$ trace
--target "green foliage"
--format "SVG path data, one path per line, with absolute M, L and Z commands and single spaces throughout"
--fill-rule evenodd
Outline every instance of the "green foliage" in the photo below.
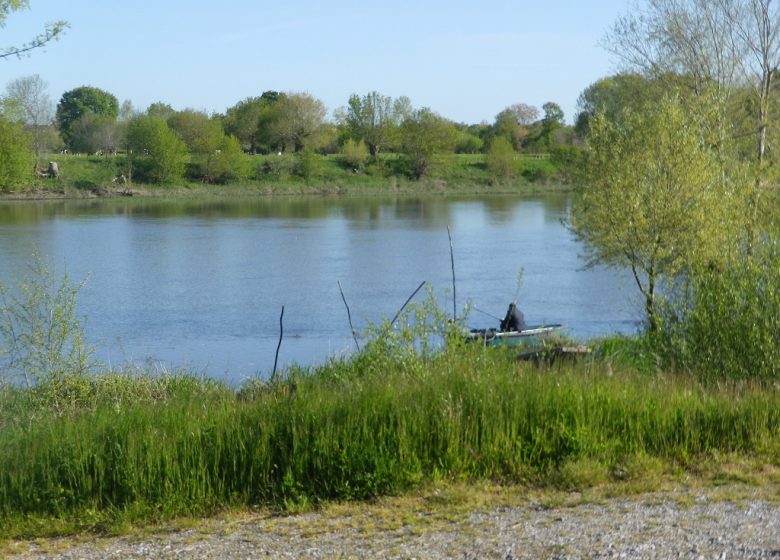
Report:
M 183 111 L 176 112 L 169 117 L 167 121 L 168 126 L 184 141 L 192 157 L 192 164 L 190 173 L 194 178 L 209 182 L 217 180 L 214 167 L 217 160 L 217 156 L 225 137 L 220 120 L 209 116 L 203 112 L 188 109 Z M 225 171 L 224 165 L 220 171 Z
M 240 181 L 246 179 L 250 172 L 250 163 L 237 138 L 233 136 L 223 136 L 213 160 L 212 165 L 212 173 L 213 180 L 220 183 L 224 183 L 232 181 Z
M 455 152 L 459 154 L 473 154 L 480 153 L 484 146 L 484 142 L 480 137 L 468 132 L 461 131 L 458 136 L 455 146 Z
M 402 149 L 406 156 L 410 174 L 413 178 L 418 179 L 425 175 L 434 158 L 439 154 L 452 150 L 456 140 L 457 132 L 452 123 L 436 114 L 429 109 L 425 108 L 416 111 L 403 121 L 401 128 L 401 139 Z
M 701 129 L 677 99 L 666 98 L 638 113 L 628 110 L 622 112 L 618 122 L 611 121 L 602 114 L 591 121 L 590 140 L 587 148 L 583 180 L 572 208 L 571 224 L 579 239 L 584 242 L 589 262 L 629 267 L 645 300 L 645 309 L 651 330 L 657 328 L 655 301 L 658 283 L 665 278 L 669 280 L 693 263 L 717 261 L 729 247 L 728 240 L 735 238 L 728 229 L 730 213 L 728 185 L 723 185 L 715 157 L 703 143 Z
M 100 151 L 115 152 L 123 142 L 117 123 L 115 119 L 104 115 L 88 112 L 72 123 L 69 130 L 69 148 L 78 153 L 94 154 Z
M 523 103 L 518 103 L 508 107 L 496 115 L 494 124 L 490 133 L 490 137 L 504 137 L 512 145 L 515 150 L 520 150 L 529 134 L 529 130 L 538 117 L 539 113 L 537 108 Z
M 321 166 L 321 158 L 313 151 L 309 149 L 304 149 L 297 154 L 295 163 L 294 172 L 305 180 L 308 184 Z
M 722 267 L 697 267 L 662 310 L 662 329 L 656 338 L 666 366 L 688 370 L 706 379 L 744 379 L 755 378 L 780 380 L 780 240 L 767 238 L 755 248 L 753 255 L 735 260 Z
M 519 168 L 517 160 L 517 154 L 514 150 L 510 142 L 503 136 L 493 137 L 488 153 L 486 155 L 485 160 L 488 171 L 497 178 L 503 180 L 508 180 L 513 178 L 517 175 Z
M 171 105 L 161 102 L 155 102 L 150 104 L 146 111 L 146 115 L 152 117 L 157 117 L 162 119 L 166 121 L 176 112 Z
M 357 142 L 364 142 L 373 157 L 393 143 L 400 122 L 402 118 L 400 107 L 388 96 L 383 96 L 374 90 L 363 96 L 355 94 L 351 95 L 342 120 L 348 135 Z
M 128 127 L 127 140 L 130 153 L 129 157 L 133 172 L 143 180 L 158 183 L 164 183 L 174 181 L 181 178 L 185 170 L 187 159 L 187 147 L 178 135 L 169 128 L 165 121 L 157 117 L 141 116 L 132 120 Z
M 542 107 L 544 114 L 541 123 L 541 128 L 538 140 L 539 144 L 547 151 L 551 150 L 555 144 L 556 133 L 564 126 L 564 114 L 559 105 L 553 102 L 547 102 Z
M 357 142 L 349 138 L 342 147 L 341 156 L 346 165 L 351 169 L 356 172 L 361 168 L 368 158 L 369 154 L 368 148 L 362 140 Z
M 62 96 L 56 110 L 56 121 L 65 142 L 70 147 L 72 139 L 72 129 L 75 123 L 85 115 L 90 113 L 115 120 L 119 113 L 119 102 L 115 96 L 98 88 L 85 86 L 66 91 Z
M 780 393 L 773 387 L 704 387 L 691 380 L 654 376 L 637 377 L 617 371 L 610 377 L 585 367 L 547 370 L 511 361 L 504 353 L 455 345 L 452 349 L 424 358 L 403 354 L 389 360 L 378 351 L 352 361 L 334 361 L 311 372 L 291 370 L 287 379 L 269 383 L 259 381 L 237 394 L 219 383 L 177 376 L 151 378 L 109 374 L 42 387 L 73 404 L 67 411 L 47 412 L 42 403 L 31 406 L 7 391 L 1 394 L 0 423 L 0 537 L 35 534 L 53 518 L 70 521 L 76 529 L 86 530 L 121 522 L 122 518 L 154 519 L 203 514 L 220 507 L 268 505 L 281 508 L 333 500 L 363 499 L 400 492 L 437 479 L 466 478 L 551 485 L 562 479 L 585 484 L 643 476 L 642 464 L 660 464 L 667 469 L 697 468 L 712 455 L 740 452 L 772 461 L 780 426 Z M 592 478 L 581 473 L 585 464 L 605 474 Z
M 0 191 L 14 191 L 31 186 L 33 178 L 34 156 L 33 152 L 32 139 L 24 130 L 20 124 L 11 122 L 0 116 L 0 163 Z
M 320 100 L 307 93 L 291 93 L 280 96 L 261 120 L 261 126 L 267 129 L 266 132 L 270 145 L 277 147 L 282 151 L 292 149 L 297 152 L 306 147 L 311 147 L 311 140 L 323 123 L 326 115 L 326 108 Z
M 639 111 L 643 105 L 656 99 L 662 94 L 659 84 L 638 74 L 632 73 L 625 73 L 611 76 L 598 80 L 586 88 L 580 95 L 577 102 L 578 110 L 575 120 L 575 132 L 583 139 L 590 133 L 590 121 L 598 114 L 604 115 L 609 121 L 616 122 L 620 117 L 622 112 L 628 109 Z
M 91 349 L 84 344 L 82 326 L 76 315 L 76 298 L 79 287 L 71 285 L 67 276 L 58 279 L 37 257 L 31 266 L 27 277 L 20 279 L 17 286 L 10 287 L 0 284 L 0 349 L 2 353 L 0 384 L 22 381 L 27 388 L 37 384 L 48 382 L 70 375 L 84 375 L 91 367 Z
M 523 177 L 530 182 L 544 182 L 549 180 L 556 173 L 557 169 L 555 165 L 548 159 L 541 159 L 521 158 L 520 172 Z
M 191 154 L 211 154 L 216 151 L 224 135 L 221 123 L 218 119 L 209 117 L 206 113 L 189 109 L 173 113 L 167 118 L 167 125 L 182 138 Z

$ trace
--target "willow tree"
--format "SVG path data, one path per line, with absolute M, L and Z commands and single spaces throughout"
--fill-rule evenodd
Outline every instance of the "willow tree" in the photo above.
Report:
M 693 261 L 713 261 L 725 252 L 726 243 L 731 237 L 724 224 L 732 223 L 728 218 L 730 193 L 725 192 L 712 151 L 704 142 L 700 126 L 677 98 L 664 98 L 657 103 L 643 107 L 641 111 L 624 110 L 617 119 L 608 119 L 601 113 L 591 120 L 582 184 L 573 205 L 570 226 L 584 244 L 589 265 L 628 266 L 644 299 L 649 330 L 655 330 L 659 327 L 656 302 L 659 283 L 680 273 Z
M 692 93 L 706 102 L 697 105 L 708 112 L 712 128 L 710 142 L 718 148 L 721 166 L 725 168 L 727 155 L 743 152 L 739 144 L 749 137 L 754 146 L 749 150 L 754 184 L 745 197 L 747 216 L 745 236 L 750 249 L 759 231 L 759 210 L 763 193 L 773 171 L 769 156 L 770 138 L 780 132 L 776 115 L 778 103 L 775 81 L 780 67 L 780 3 L 776 0 L 642 0 L 629 15 L 620 18 L 613 27 L 607 41 L 608 48 L 630 69 L 655 77 L 685 77 L 691 84 Z

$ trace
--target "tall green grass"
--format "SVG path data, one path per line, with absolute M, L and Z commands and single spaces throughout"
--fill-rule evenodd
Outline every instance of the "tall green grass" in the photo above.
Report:
M 451 477 L 545 484 L 558 479 L 567 465 L 585 460 L 598 463 L 619 478 L 635 457 L 650 457 L 682 469 L 713 453 L 740 453 L 775 462 L 780 440 L 780 393 L 777 388 L 754 385 L 701 386 L 691 378 L 617 373 L 607 377 L 596 363 L 549 369 L 516 363 L 504 353 L 455 345 L 432 357 L 392 361 L 365 354 L 353 361 L 330 363 L 310 372 L 295 372 L 279 383 L 259 383 L 237 392 L 215 382 L 183 376 L 153 378 L 111 374 L 73 379 L 71 407 L 50 408 L 29 391 L 5 388 L 0 399 L 0 536 L 40 533 L 45 520 L 58 520 L 71 530 L 129 519 L 145 520 L 208 512 L 221 507 L 261 504 L 280 507 L 331 500 L 360 499 L 401 492 L 423 481 Z M 40 385 L 38 393 L 64 390 Z

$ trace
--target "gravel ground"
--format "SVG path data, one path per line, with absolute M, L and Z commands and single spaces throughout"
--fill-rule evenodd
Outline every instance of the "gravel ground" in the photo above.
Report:
M 585 501 L 569 496 L 553 507 L 531 499 L 520 505 L 492 506 L 450 516 L 415 508 L 399 521 L 390 522 L 370 506 L 354 506 L 352 510 L 283 516 L 250 513 L 237 518 L 209 519 L 198 523 L 198 527 L 109 538 L 53 539 L 14 543 L 8 550 L 12 559 L 56 558 L 61 559 L 126 559 L 309 558 L 379 558 L 416 559 L 431 558 L 476 559 L 603 558 L 780 559 L 780 504 L 770 494 L 744 490 L 729 492 L 699 489 L 658 492 L 636 496 Z

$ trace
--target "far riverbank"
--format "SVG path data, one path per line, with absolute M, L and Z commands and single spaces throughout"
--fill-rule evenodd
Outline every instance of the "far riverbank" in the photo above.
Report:
M 124 155 L 89 156 L 56 154 L 42 157 L 39 167 L 45 169 L 49 161 L 57 162 L 60 178 L 38 178 L 26 189 L 0 194 L 0 200 L 78 199 L 121 197 L 262 196 L 309 195 L 438 194 L 534 194 L 571 191 L 572 187 L 549 160 L 518 159 L 516 173 L 498 178 L 487 170 L 483 154 L 460 154 L 443 157 L 433 165 L 427 175 L 419 179 L 412 179 L 405 175 L 396 155 L 386 154 L 376 163 L 357 169 L 346 166 L 339 155 L 317 156 L 315 166 L 304 174 L 298 169 L 296 155 L 251 155 L 251 173 L 246 177 L 231 183 L 211 184 L 186 178 L 173 184 L 152 184 L 132 181 L 132 171 Z

